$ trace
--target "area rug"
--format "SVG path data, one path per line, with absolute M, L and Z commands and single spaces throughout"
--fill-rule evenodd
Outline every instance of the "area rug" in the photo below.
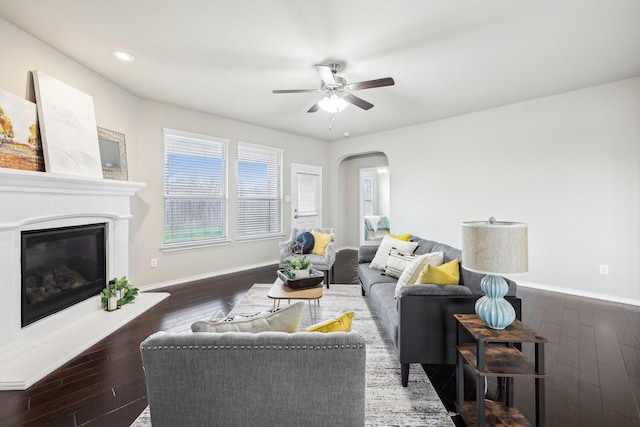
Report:
M 351 309 L 355 312 L 351 329 L 361 333 L 366 343 L 366 368 L 365 413 L 367 426 L 455 426 L 421 366 L 417 364 L 411 364 L 408 388 L 402 387 L 400 365 L 395 355 L 395 349 L 377 317 L 370 308 L 368 298 L 362 296 L 359 285 L 332 285 L 330 289 L 325 289 L 316 312 L 317 321 L 325 320 Z M 251 288 L 243 299 L 229 314 L 249 314 L 271 309 L 273 304 L 266 296 L 271 284 L 256 284 Z M 148 406 L 131 427 L 145 427 L 152 426 Z M 300 328 L 312 324 L 307 302 Z

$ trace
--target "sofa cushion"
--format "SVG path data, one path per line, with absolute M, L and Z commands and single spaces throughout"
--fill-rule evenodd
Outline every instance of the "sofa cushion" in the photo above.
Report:
M 334 233 L 324 233 L 320 231 L 316 230 L 312 230 L 311 232 L 315 240 L 315 242 L 311 253 L 317 255 L 324 256 L 326 248 L 333 239 L 334 237 Z
M 434 252 L 432 249 L 433 247 L 437 242 L 431 241 L 413 236 L 411 241 L 412 241 L 418 244 L 415 251 L 414 250 L 414 254 L 419 255 Z
M 412 236 L 410 233 L 401 234 L 395 235 L 397 234 L 386 233 L 390 236 L 396 239 L 404 241 L 410 241 Z
M 315 239 L 312 233 L 305 231 L 296 237 L 295 241 L 291 244 L 291 252 L 294 254 L 310 254 L 314 247 L 315 243 Z
M 395 292 L 397 295 L 401 287 L 415 284 L 423 268 L 428 264 L 439 266 L 443 263 L 443 252 L 435 252 L 419 255 L 417 256 L 412 263 L 407 266 L 398 280 Z
M 370 289 L 372 285 L 379 283 L 391 283 L 395 285 L 397 281 L 397 279 L 386 275 L 379 270 L 370 268 L 369 262 L 364 264 L 358 264 L 358 275 L 364 291 L 367 296 L 370 292 Z
M 458 258 L 439 266 L 427 264 L 420 273 L 416 283 L 423 284 L 457 285 L 459 284 L 459 279 L 460 275 Z
M 323 333 L 336 332 L 349 332 L 351 329 L 352 319 L 354 315 L 354 311 L 350 311 L 341 314 L 335 317 L 330 319 L 310 326 L 303 329 L 302 328 L 302 332 L 319 332 Z
M 254 333 L 271 331 L 278 332 L 286 332 L 291 333 L 296 332 L 299 326 L 304 308 L 304 302 L 300 301 L 284 307 L 247 316 L 238 315 L 232 318 L 227 318 L 220 321 L 196 321 L 191 326 L 192 332 L 250 332 Z
M 392 248 L 389 253 L 385 270 L 385 275 L 398 279 L 403 273 L 407 266 L 409 266 L 416 257 L 411 253 L 400 251 L 396 249 Z
M 371 263 L 370 267 L 379 270 L 385 270 L 389 253 L 392 248 L 408 253 L 413 253 L 417 246 L 417 242 L 408 242 L 392 238 L 388 235 L 385 235 L 378 248 L 375 256 Z
M 358 263 L 370 263 L 374 258 L 378 248 L 378 245 L 361 245 L 358 249 Z
M 397 345 L 398 339 L 398 312 L 396 302 L 394 298 L 395 286 L 391 283 L 380 283 L 372 286 L 371 288 L 370 299 L 371 303 L 374 307 L 375 314 L 379 317 L 388 335 L 392 340 L 395 346 Z

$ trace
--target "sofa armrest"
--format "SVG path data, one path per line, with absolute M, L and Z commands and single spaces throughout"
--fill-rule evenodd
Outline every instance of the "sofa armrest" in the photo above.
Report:
M 399 362 L 404 363 L 443 364 L 456 364 L 456 322 L 453 315 L 458 313 L 467 314 L 475 314 L 475 303 L 479 295 L 401 295 L 397 298 L 398 318 L 398 338 L 397 345 Z M 521 320 L 521 300 L 515 296 L 505 298 L 513 305 L 516 312 L 516 318 Z M 470 336 L 464 335 L 469 338 L 462 341 L 471 341 Z
M 335 262 L 336 256 L 336 246 L 335 241 L 332 241 L 326 246 L 325 251 L 325 257 L 324 257 L 327 264 L 328 265 L 332 266 Z
M 292 255 L 291 249 L 291 245 L 293 242 L 292 238 L 288 240 L 279 243 L 279 248 L 280 252 L 279 257 L 280 255 L 280 261 L 284 260 L 287 256 Z
M 481 281 L 485 274 L 473 272 L 466 269 L 460 266 L 461 273 L 462 283 L 471 290 L 472 294 L 477 295 L 482 295 L 484 294 L 481 289 Z M 510 279 L 506 278 L 505 279 L 508 285 L 508 289 L 507 296 L 516 296 L 517 286 L 516 282 Z
M 365 263 L 370 263 L 374 258 L 378 249 L 379 245 L 363 245 L 358 248 L 358 261 L 360 264 Z

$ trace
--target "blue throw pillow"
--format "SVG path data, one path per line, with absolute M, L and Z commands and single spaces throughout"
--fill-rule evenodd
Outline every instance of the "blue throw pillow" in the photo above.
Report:
M 309 232 L 304 232 L 297 236 L 297 237 L 293 243 L 291 249 L 292 253 L 297 254 L 307 254 L 311 253 L 313 248 L 315 244 L 315 240 L 313 234 Z

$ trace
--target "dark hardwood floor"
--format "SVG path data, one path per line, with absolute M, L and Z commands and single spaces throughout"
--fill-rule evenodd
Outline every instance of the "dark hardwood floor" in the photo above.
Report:
M 0 391 L 0 426 L 129 426 L 147 405 L 145 380 L 139 349 L 140 342 L 156 331 L 187 331 L 194 320 L 209 317 L 218 310 L 228 313 L 254 283 L 272 283 L 277 275 L 275 266 L 163 289 L 171 293 L 170 297 L 154 307 L 25 391 Z
M 26 391 L 0 391 L 0 426 L 128 426 L 147 405 L 145 383 L 139 351 L 139 343 L 150 334 L 160 330 L 185 331 L 195 319 L 205 318 L 218 310 L 228 313 L 254 283 L 274 281 L 277 267 L 273 266 L 166 289 L 172 296 L 86 351 Z M 546 382 L 547 426 L 640 426 L 640 307 L 631 306 L 519 287 L 518 293 L 523 301 L 523 321 L 546 337 L 546 364 L 549 377 Z M 452 412 L 455 388 L 453 367 L 428 365 L 425 369 L 448 409 Z M 340 251 L 335 274 L 336 283 L 354 283 L 358 278 L 352 266 L 355 261 L 354 251 Z M 519 378 L 516 382 L 516 405 L 531 419 L 533 412 L 533 382 Z M 531 355 L 533 347 L 525 346 L 524 351 Z M 453 418 L 458 425 L 463 425 L 457 416 Z
M 545 361 L 548 377 L 545 381 L 546 407 L 546 426 L 598 426 L 615 427 L 640 426 L 640 307 L 519 287 L 518 294 L 522 299 L 523 315 L 522 321 L 548 339 L 545 349 Z M 453 365 L 429 365 L 424 368 L 448 410 L 454 412 L 455 388 L 455 373 Z M 529 420 L 534 420 L 534 380 L 525 378 L 515 378 L 515 404 Z M 495 383 L 489 386 L 495 391 L 494 400 L 503 400 L 503 391 Z M 525 344 L 522 350 L 533 359 L 533 344 Z M 472 383 L 465 380 L 466 396 L 473 396 Z M 464 425 L 455 417 L 456 425 Z

